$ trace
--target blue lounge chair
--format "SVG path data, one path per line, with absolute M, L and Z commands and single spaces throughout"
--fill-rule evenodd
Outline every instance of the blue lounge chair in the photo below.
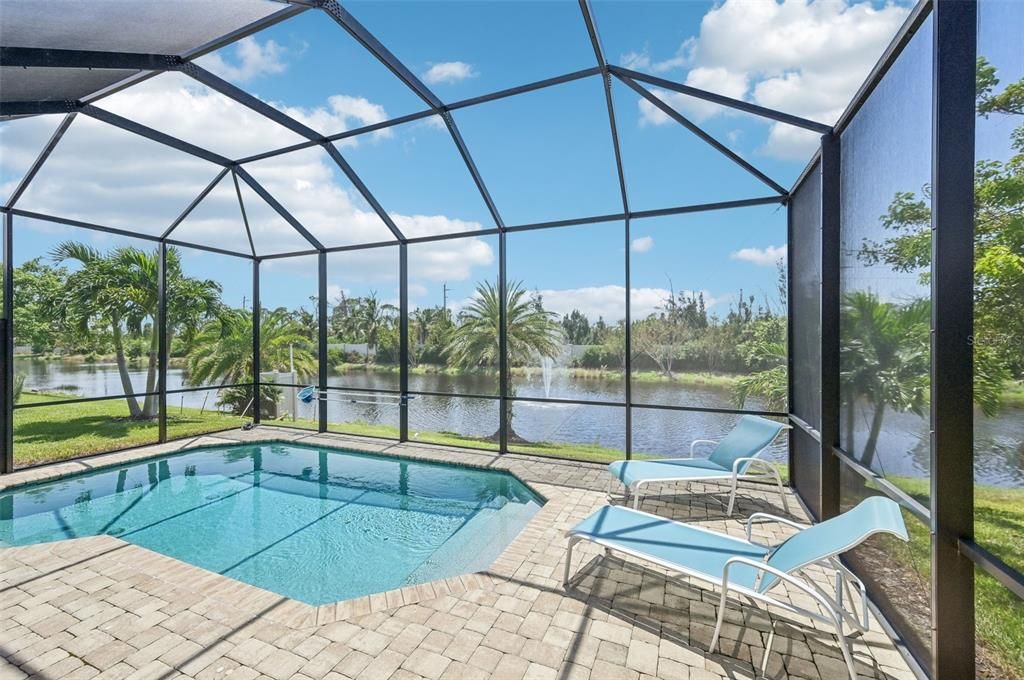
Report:
M 698 440 L 691 443 L 689 458 L 679 458 L 655 460 L 621 460 L 608 465 L 610 474 L 626 486 L 626 502 L 632 494 L 634 509 L 639 509 L 642 487 L 653 483 L 704 482 L 725 481 L 732 482 L 726 514 L 732 515 L 739 480 L 775 480 L 785 511 L 790 512 L 778 469 L 759 457 L 788 425 L 757 416 L 745 415 L 722 441 Z M 715 444 L 714 448 L 709 458 L 694 458 L 695 448 L 701 444 Z M 612 489 L 609 481 L 609 495 Z
M 592 542 L 605 548 L 647 561 L 669 570 L 722 588 L 715 630 L 708 651 L 715 651 L 729 594 L 748 597 L 834 626 L 851 679 L 857 678 L 848 641 L 843 628 L 844 622 L 861 633 L 868 629 L 867 596 L 863 583 L 839 561 L 838 556 L 858 545 L 876 533 L 890 533 L 907 542 L 908 536 L 899 505 L 886 497 L 870 497 L 845 513 L 816 525 L 805 527 L 789 520 L 762 513 L 753 514 L 746 523 L 747 540 L 624 507 L 604 506 L 568 532 L 568 548 L 563 583 L 569 588 L 573 547 L 580 541 Z M 777 522 L 802 529 L 777 546 L 765 546 L 750 541 L 753 524 L 762 521 Z M 805 609 L 785 599 L 776 599 L 769 592 L 784 583 L 805 593 L 821 606 L 826 613 Z M 799 572 L 812 564 L 834 572 L 835 593 L 828 593 Z M 774 621 L 761 668 L 763 674 L 774 638 Z M 852 603 L 855 599 L 850 583 L 860 592 L 860 619 Z M 846 606 L 845 597 L 850 598 L 851 606 Z

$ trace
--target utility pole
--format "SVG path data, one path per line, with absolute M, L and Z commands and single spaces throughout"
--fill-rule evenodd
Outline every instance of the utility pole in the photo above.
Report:
M 447 309 L 447 294 L 449 290 L 446 280 L 443 284 L 443 309 L 446 313 Z

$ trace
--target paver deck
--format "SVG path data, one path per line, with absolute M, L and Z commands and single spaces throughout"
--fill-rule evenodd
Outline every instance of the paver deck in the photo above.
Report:
M 730 608 L 720 653 L 707 653 L 719 596 L 658 569 L 607 555 L 594 546 L 581 545 L 574 560 L 579 576 L 567 592 L 561 585 L 566 530 L 607 501 L 607 476 L 602 465 L 463 450 L 261 426 L 249 432 L 233 431 L 13 473 L 0 480 L 0 489 L 207 444 L 281 439 L 510 470 L 549 500 L 488 571 L 318 607 L 303 604 L 107 536 L 83 538 L 0 550 L 0 678 L 195 678 L 199 680 L 303 679 L 584 680 L 712 680 L 756 677 L 770 629 L 775 625 L 776 639 L 767 664 L 767 677 L 825 679 L 847 677 L 835 636 L 789 614 L 746 606 Z M 742 518 L 758 510 L 782 514 L 775 491 L 746 484 L 733 519 L 724 518 L 722 506 L 695 483 L 686 494 L 678 488 L 652 489 L 641 509 L 743 536 Z M 871 630 L 853 643 L 861 677 L 901 680 L 915 677 L 874 618 Z M 788 530 L 765 526 L 759 537 L 779 541 Z

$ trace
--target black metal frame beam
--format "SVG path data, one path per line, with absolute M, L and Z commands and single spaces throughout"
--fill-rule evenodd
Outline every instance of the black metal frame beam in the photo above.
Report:
M 822 521 L 840 513 L 840 463 L 833 451 L 840 445 L 840 319 L 841 295 L 841 145 L 839 137 L 831 133 L 823 136 L 821 142 L 821 243 L 820 319 L 819 326 L 821 342 L 820 349 L 820 471 L 819 506 Z
M 155 330 L 158 334 L 158 385 L 158 440 L 161 444 L 167 441 L 167 374 L 169 354 L 168 336 L 167 301 L 167 242 L 160 242 L 158 249 L 157 293 L 158 297 L 157 321 Z
M 511 421 L 511 403 L 509 397 L 509 371 L 507 333 L 507 248 L 506 244 L 507 234 L 503 231 L 498 234 L 499 255 L 498 280 L 497 284 L 499 297 L 499 360 L 498 364 L 499 374 L 499 452 L 503 454 L 508 451 L 508 432 Z
M 219 49 L 245 37 L 252 35 L 306 11 L 309 8 L 298 5 L 288 5 L 280 10 L 194 48 L 180 55 L 182 61 L 190 61 Z M 159 74 L 162 71 L 143 71 L 91 94 L 83 99 L 83 103 L 92 103 Z
M 257 425 L 261 423 L 261 339 L 260 335 L 262 310 L 260 296 L 260 272 L 261 260 L 254 258 L 252 262 L 252 337 L 253 341 L 252 350 L 252 385 L 253 389 L 252 422 Z
M 632 333 L 631 314 L 631 241 L 630 208 L 613 101 L 611 76 L 589 0 L 579 0 L 579 5 L 601 76 L 620 192 L 623 212 L 625 216 L 623 225 L 624 237 L 625 324 L 623 365 L 626 378 L 624 388 L 625 410 L 625 429 L 626 433 L 625 454 L 627 459 L 632 459 L 632 362 L 631 337 Z
M 324 252 L 325 246 L 314 236 L 283 206 L 246 170 L 240 166 L 235 168 L 236 174 L 261 198 L 301 235 L 319 252 Z
M 328 381 L 328 340 L 327 277 L 327 254 L 322 251 L 318 254 L 318 293 L 317 297 L 318 315 L 318 383 L 317 399 L 318 407 L 318 432 L 326 432 L 328 428 L 328 401 L 326 397 L 326 389 Z
M 230 167 L 235 163 L 230 159 L 151 128 L 90 104 L 80 106 L 79 112 L 110 125 L 151 140 L 222 167 Z
M 613 74 L 619 75 L 657 87 L 683 94 L 723 106 L 790 125 L 824 134 L 832 132 L 832 126 L 744 101 L 697 88 L 633 70 L 616 66 L 609 66 Z
M 400 395 L 399 418 L 399 441 L 406 442 L 409 438 L 409 329 L 408 322 L 409 310 L 408 287 L 408 245 L 402 242 L 399 246 L 399 390 Z
M 193 63 L 181 65 L 181 71 L 212 89 L 310 141 L 310 146 L 319 145 L 328 155 L 353 185 L 363 198 L 367 201 L 397 239 L 404 240 L 404 236 L 392 219 L 352 167 L 328 138 L 283 112 Z
M 977 0 L 961 0 L 957 2 L 936 2 L 933 9 L 932 192 L 931 308 L 932 312 L 931 433 L 931 529 L 932 537 L 931 604 L 932 610 L 931 671 L 936 680 L 975 677 L 974 563 L 960 551 L 960 540 L 974 540 L 973 403 L 974 188 Z
M 913 8 L 901 27 L 846 108 L 833 127 L 833 133 L 838 136 L 842 133 L 892 66 L 928 16 L 933 6 L 932 0 L 919 0 Z
M 359 43 L 427 104 L 432 110 L 439 111 L 443 109 L 443 105 L 440 99 L 369 31 L 350 13 L 346 10 L 335 0 L 325 0 L 318 5 L 322 10 L 344 29 Z
M 233 169 L 232 174 L 232 180 L 239 208 L 253 260 L 256 259 L 257 255 L 248 218 L 240 188 L 238 181 L 237 173 Z
M 14 471 L 13 429 L 13 390 L 14 372 L 13 367 L 14 345 L 13 316 L 14 312 L 13 297 L 14 292 L 13 283 L 13 214 L 5 211 L 3 215 L 2 228 L 3 249 L 2 311 L 0 315 L 0 376 L 0 442 L 0 474 Z
M 172 69 L 183 60 L 177 55 L 124 52 L 18 47 L 0 47 L 0 61 L 4 66 L 13 67 L 91 69 L 148 70 L 156 71 Z
M 70 126 L 77 114 L 73 112 L 67 114 L 54 132 L 8 199 L 5 207 L 12 208 L 24 193 Z
M 614 75 L 622 82 L 666 115 L 684 127 L 763 183 L 783 196 L 787 195 L 787 190 L 747 161 L 705 131 L 658 97 L 629 77 L 613 71 Z
M 214 178 L 200 193 L 179 215 L 168 227 L 162 234 L 160 238 L 165 239 L 169 238 L 178 225 L 185 220 L 188 216 L 199 204 L 220 182 L 231 168 L 224 167 Z

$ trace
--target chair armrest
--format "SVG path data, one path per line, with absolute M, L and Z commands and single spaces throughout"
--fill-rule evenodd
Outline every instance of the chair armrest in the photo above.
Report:
M 738 471 L 741 465 L 745 463 L 750 464 L 759 463 L 765 463 L 767 462 L 755 457 L 742 457 L 744 458 L 739 458 L 734 461 L 732 467 L 732 471 L 734 475 L 738 474 Z
M 690 448 L 690 455 L 692 459 L 694 457 L 695 449 L 698 444 L 712 444 L 717 445 L 719 442 L 715 440 L 699 439 L 692 442 Z
M 760 572 L 754 586 L 753 591 L 766 600 L 771 600 L 758 590 L 763 574 L 768 573 L 797 588 L 823 606 L 826 611 L 830 612 L 837 623 L 841 618 L 835 611 L 836 603 L 831 601 L 810 584 L 803 580 L 795 577 L 790 573 L 782 571 L 763 562 L 740 556 L 736 556 L 727 560 L 724 566 L 722 587 L 727 589 L 729 570 L 733 564 L 742 564 L 751 567 Z
M 807 528 L 807 525 L 785 518 L 768 513 L 762 512 L 751 514 L 746 523 L 746 537 L 749 542 L 751 539 L 752 530 L 754 522 L 765 522 L 780 523 L 794 528 L 801 529 Z

